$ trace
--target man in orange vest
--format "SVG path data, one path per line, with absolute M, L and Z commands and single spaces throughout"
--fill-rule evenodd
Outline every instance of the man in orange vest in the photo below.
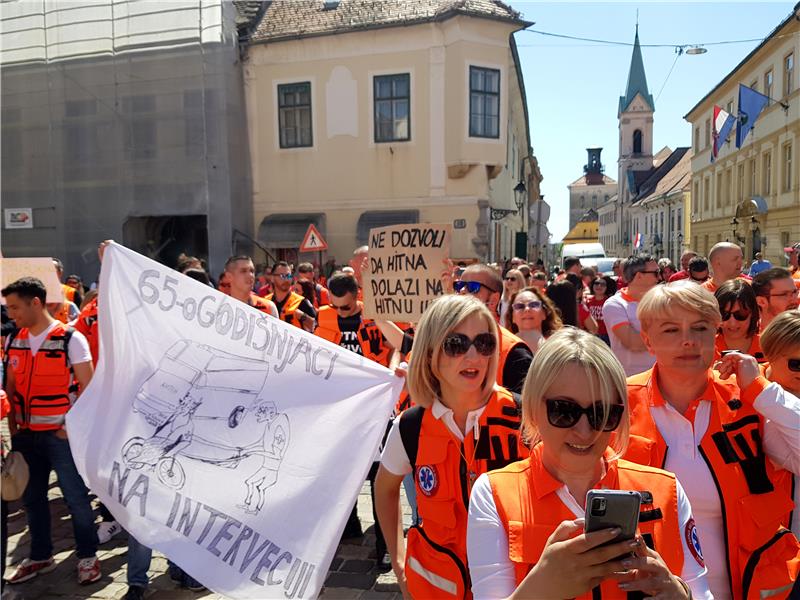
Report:
M 300 280 L 306 280 L 312 283 L 315 291 L 314 296 L 314 308 L 318 309 L 322 307 L 330 305 L 329 291 L 322 285 L 314 280 L 314 267 L 311 263 L 305 262 L 299 264 L 297 268 L 297 278 Z
M 82 295 L 78 289 L 61 282 L 62 290 L 66 300 L 72 302 L 79 307 L 82 301 Z M 60 283 L 63 277 L 63 263 L 57 258 L 53 258 L 53 263 L 56 270 L 59 281 Z
M 497 373 L 497 383 L 512 392 L 521 393 L 524 381 L 533 358 L 532 352 L 522 340 L 503 327 L 498 325 L 499 334 L 499 357 Z M 502 279 L 496 271 L 487 265 L 481 264 L 474 264 L 466 268 L 462 274 L 460 280 L 454 283 L 455 291 L 459 293 L 468 293 L 488 306 L 498 304 L 503 287 Z
M 252 259 L 245 255 L 237 255 L 229 258 L 225 264 L 225 271 L 227 275 L 225 281 L 230 287 L 228 292 L 230 296 L 271 316 L 278 317 L 278 310 L 269 298 L 262 298 L 253 293 L 253 286 L 255 282 L 255 269 Z
M 9 422 L 13 448 L 21 452 L 29 466 L 29 482 L 23 497 L 31 537 L 30 556 L 22 561 L 8 581 L 12 584 L 23 582 L 55 569 L 51 535 L 48 493 L 50 470 L 55 469 L 61 489 L 70 511 L 77 549 L 79 584 L 90 584 L 101 577 L 99 561 L 96 556 L 97 536 L 87 489 L 75 466 L 64 426 L 65 416 L 78 395 L 90 381 L 93 371 L 89 346 L 83 335 L 53 319 L 45 309 L 46 288 L 38 278 L 23 278 L 2 289 L 9 313 L 20 329 L 8 338 L 6 345 L 6 391 L 12 403 Z
M 760 328 L 762 332 L 773 319 L 783 312 L 796 309 L 800 301 L 798 297 L 799 290 L 795 286 L 790 271 L 782 267 L 774 267 L 758 273 L 751 284 L 756 297 L 760 316 Z
M 788 268 L 794 281 L 796 287 L 800 290 L 800 241 L 790 246 L 784 248 L 784 252 L 789 262 Z
M 311 302 L 291 289 L 294 278 L 291 267 L 284 261 L 280 261 L 273 267 L 273 285 L 274 293 L 267 296 L 266 299 L 274 302 L 280 318 L 286 322 L 309 331 L 313 331 L 313 324 L 316 317 L 316 312 Z

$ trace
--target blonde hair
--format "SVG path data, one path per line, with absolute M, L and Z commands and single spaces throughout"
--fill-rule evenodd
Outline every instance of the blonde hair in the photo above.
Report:
M 510 277 L 514 278 L 517 284 L 517 292 L 518 292 L 525 288 L 526 284 L 525 279 L 522 273 L 519 269 L 511 269 L 506 272 L 504 279 Z M 504 285 L 503 290 L 503 294 L 505 297 L 507 291 Z
M 760 339 L 761 347 L 768 361 L 773 361 L 781 357 L 788 356 L 793 352 L 797 352 L 800 347 L 800 311 L 790 310 L 781 313 L 771 321 L 761 334 Z
M 585 371 L 589 378 L 589 394 L 604 404 L 606 417 L 612 404 L 620 402 L 626 407 L 620 424 L 612 436 L 611 446 L 615 452 L 613 459 L 621 457 L 627 449 L 630 430 L 626 375 L 619 361 L 607 345 L 597 337 L 577 328 L 565 327 L 552 334 L 536 353 L 527 375 L 522 393 L 522 436 L 532 446 L 541 440 L 537 423 L 542 419 L 546 420 L 545 395 L 553 383 L 562 376 L 563 369 L 572 363 Z M 597 438 L 603 433 L 597 431 Z
M 441 395 L 440 379 L 441 375 L 438 366 L 444 340 L 460 324 L 466 319 L 474 315 L 480 315 L 486 323 L 490 333 L 495 336 L 499 348 L 499 333 L 495 320 L 485 305 L 473 297 L 465 295 L 446 295 L 438 298 L 430 304 L 420 319 L 414 338 L 407 378 L 407 385 L 410 396 L 416 404 L 428 407 Z M 487 400 L 494 390 L 498 361 L 498 351 L 495 351 L 489 362 L 482 389 Z
M 717 328 L 721 322 L 721 316 L 718 303 L 714 295 L 706 289 L 694 282 L 682 280 L 663 285 L 657 285 L 646 293 L 639 303 L 637 310 L 637 315 L 643 331 L 648 329 L 655 322 L 667 317 L 674 309 L 683 309 L 697 314 Z

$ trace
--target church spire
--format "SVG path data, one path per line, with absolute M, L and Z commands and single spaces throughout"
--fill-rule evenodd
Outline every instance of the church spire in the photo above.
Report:
M 619 106 L 619 113 L 626 111 L 637 93 L 641 95 L 649 105 L 651 111 L 655 110 L 653 97 L 648 90 L 638 33 L 638 21 L 637 23 L 634 44 L 625 95 L 620 97 Z

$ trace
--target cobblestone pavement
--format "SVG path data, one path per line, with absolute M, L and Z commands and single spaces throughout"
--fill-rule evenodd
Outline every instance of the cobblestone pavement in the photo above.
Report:
M 98 555 L 100 559 L 103 576 L 101 580 L 89 586 L 78 586 L 76 579 L 76 563 L 71 521 L 53 475 L 49 494 L 51 510 L 55 559 L 58 566 L 54 571 L 37 577 L 25 583 L 3 587 L 2 600 L 60 600 L 97 599 L 110 600 L 123 598 L 127 589 L 126 576 L 127 537 L 124 532 L 99 548 Z M 382 573 L 375 569 L 373 522 L 369 485 L 365 483 L 358 498 L 358 511 L 365 533 L 363 538 L 345 541 L 338 548 L 320 598 L 327 599 L 357 599 L 398 600 L 402 599 L 393 572 Z M 226 598 L 220 595 L 208 592 L 193 592 L 176 587 L 167 574 L 167 561 L 160 553 L 154 552 L 151 568 L 147 600 L 209 600 Z M 12 573 L 15 565 L 28 555 L 29 541 L 24 510 L 19 502 L 11 503 L 9 518 L 8 576 Z M 410 510 L 402 493 L 405 527 L 410 524 Z

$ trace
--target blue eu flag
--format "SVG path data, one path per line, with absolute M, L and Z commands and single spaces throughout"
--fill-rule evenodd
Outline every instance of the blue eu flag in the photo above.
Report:
M 741 148 L 744 140 L 753 127 L 756 120 L 769 101 L 769 97 L 741 84 L 739 86 L 738 113 L 736 137 L 736 149 Z

